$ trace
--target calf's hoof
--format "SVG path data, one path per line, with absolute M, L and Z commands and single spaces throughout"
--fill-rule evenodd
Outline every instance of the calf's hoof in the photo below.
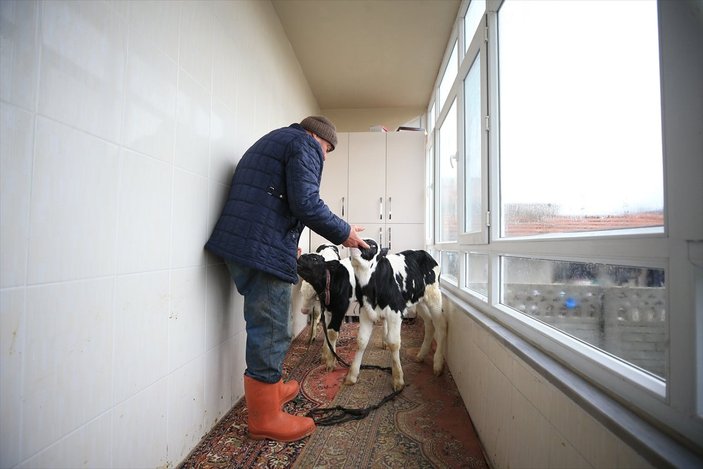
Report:
M 395 381 L 394 379 L 393 386 L 393 390 L 396 391 L 401 391 L 404 387 L 404 382 L 402 381 Z

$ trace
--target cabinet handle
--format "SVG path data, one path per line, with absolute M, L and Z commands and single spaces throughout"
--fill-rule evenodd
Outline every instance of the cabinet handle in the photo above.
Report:
M 388 227 L 388 246 L 389 252 L 391 249 L 391 227 Z
M 383 199 L 381 196 L 379 199 L 379 219 L 382 220 L 383 220 Z
M 383 247 L 383 233 L 382 228 L 379 228 L 379 246 L 381 250 Z
M 341 200 L 341 216 L 344 217 L 345 207 L 345 197 L 342 197 Z
M 391 220 L 392 216 L 392 210 L 391 201 L 391 197 L 388 197 L 388 220 Z M 389 237 L 389 241 L 390 243 L 390 239 Z

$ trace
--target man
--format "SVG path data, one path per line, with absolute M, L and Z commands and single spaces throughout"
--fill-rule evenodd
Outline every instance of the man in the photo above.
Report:
M 244 388 L 248 412 L 249 436 L 254 439 L 269 439 L 288 442 L 304 438 L 315 430 L 313 419 L 291 415 L 282 411 L 282 405 L 297 396 L 299 384 L 294 381 L 283 383 L 281 373 L 282 363 L 291 341 L 288 324 L 292 284 L 298 282 L 296 256 L 299 237 L 305 225 L 333 243 L 351 247 L 368 247 L 358 234 L 364 228 L 351 226 L 332 212 L 318 195 L 323 164 L 328 152 L 333 151 L 337 142 L 336 127 L 325 116 L 309 116 L 297 124 L 275 130 L 260 139 L 249 148 L 237 165 L 226 204 L 206 246 L 208 250 L 224 259 L 238 290 L 244 297 L 244 312 L 247 334 Z

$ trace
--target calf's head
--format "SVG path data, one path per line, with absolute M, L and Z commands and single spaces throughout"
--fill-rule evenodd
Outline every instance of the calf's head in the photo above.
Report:
M 376 241 L 372 239 L 363 239 L 368 244 L 369 248 L 350 248 L 350 257 L 352 266 L 357 279 L 362 282 L 362 286 L 367 281 L 375 258 L 379 252 L 379 247 Z
M 313 286 L 313 287 L 318 292 L 321 285 L 324 289 L 324 284 L 326 277 L 326 262 L 323 256 L 316 254 L 303 254 L 297 258 L 297 269 L 298 275 Z
M 370 246 L 367 248 L 351 248 L 350 253 L 352 260 L 357 259 L 357 260 L 362 259 L 365 261 L 369 262 L 377 255 L 379 251 L 379 247 L 377 243 L 374 239 L 367 238 L 363 240 Z

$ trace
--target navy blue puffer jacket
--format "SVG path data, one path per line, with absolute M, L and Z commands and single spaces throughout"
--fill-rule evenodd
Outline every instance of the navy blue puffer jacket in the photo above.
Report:
M 229 195 L 223 210 L 206 245 L 206 249 L 224 259 L 269 273 L 285 281 L 296 283 L 298 279 L 296 260 L 298 241 L 303 228 L 307 226 L 333 243 L 340 244 L 347 239 L 351 228 L 349 224 L 335 215 L 320 198 L 319 191 L 324 160 L 319 143 L 298 124 L 275 130 L 260 139 L 247 150 L 236 167 Z

